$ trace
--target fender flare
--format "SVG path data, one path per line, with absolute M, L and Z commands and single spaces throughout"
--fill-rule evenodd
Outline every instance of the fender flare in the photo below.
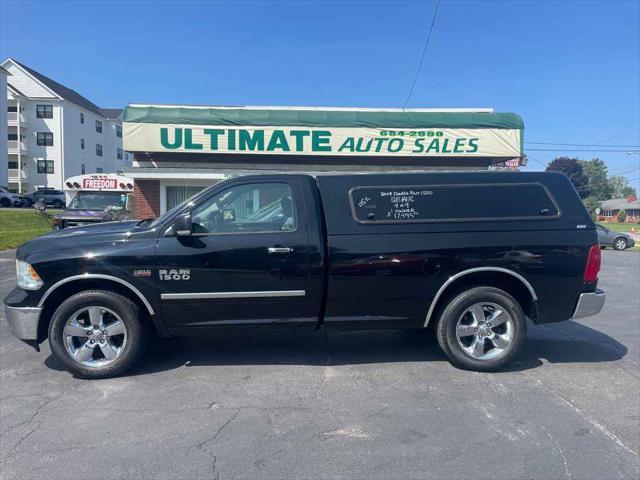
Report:
M 447 288 L 455 281 L 469 274 L 480 272 L 496 272 L 508 274 L 518 279 L 528 290 L 531 295 L 534 302 L 536 302 L 538 298 L 535 291 L 530 283 L 521 275 L 509 269 L 498 267 L 476 267 L 459 272 L 448 278 L 438 290 L 431 303 L 423 326 L 426 328 L 430 321 L 438 301 Z
M 102 274 L 94 274 L 86 273 L 84 274 L 68 277 L 57 282 L 47 290 L 38 303 L 38 308 L 42 308 L 46 300 L 56 289 L 65 284 L 76 280 L 97 279 L 109 280 L 120 284 L 126 287 L 140 299 L 145 306 L 149 314 L 153 316 L 156 315 L 151 305 L 144 295 L 134 286 L 130 283 L 118 277 Z

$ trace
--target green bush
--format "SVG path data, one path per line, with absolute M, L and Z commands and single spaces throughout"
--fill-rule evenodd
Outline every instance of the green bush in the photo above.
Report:
M 625 210 L 620 210 L 617 215 L 617 221 L 620 223 L 625 223 L 626 221 L 627 215 Z

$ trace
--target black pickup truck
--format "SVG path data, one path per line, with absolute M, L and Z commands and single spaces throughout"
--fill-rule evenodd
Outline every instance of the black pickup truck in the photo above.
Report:
M 271 175 L 239 177 L 210 187 L 156 219 L 107 223 L 56 231 L 21 245 L 17 252 L 18 285 L 4 300 L 7 320 L 14 335 L 37 348 L 48 337 L 53 354 L 69 370 L 80 377 L 97 378 L 120 374 L 135 363 L 149 337 L 243 329 L 408 329 L 435 328 L 439 344 L 455 366 L 480 371 L 498 370 L 515 357 L 526 340 L 526 317 L 537 323 L 554 322 L 596 314 L 603 308 L 605 293 L 597 289 L 600 255 L 595 226 L 566 176 L 554 173 L 463 172 L 459 173 L 336 175 Z

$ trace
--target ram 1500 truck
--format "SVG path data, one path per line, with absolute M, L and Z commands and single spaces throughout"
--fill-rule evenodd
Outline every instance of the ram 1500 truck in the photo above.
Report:
M 601 256 L 594 224 L 566 176 L 554 173 L 461 172 L 455 173 L 331 175 L 272 175 L 240 177 L 214 185 L 153 220 L 128 221 L 76 227 L 50 233 L 21 245 L 17 251 L 17 287 L 3 300 L 12 334 L 37 348 L 46 337 L 57 360 L 78 377 L 98 378 L 120 374 L 137 361 L 148 338 L 234 329 L 408 329 L 435 328 L 439 344 L 454 366 L 485 372 L 501 368 L 516 356 L 526 340 L 526 317 L 537 323 L 554 322 L 596 314 L 602 309 L 605 293 L 596 288 Z

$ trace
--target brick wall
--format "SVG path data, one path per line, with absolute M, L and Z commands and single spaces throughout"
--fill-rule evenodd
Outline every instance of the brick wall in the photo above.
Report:
M 136 180 L 134 188 L 134 214 L 136 219 L 150 218 L 154 218 L 160 215 L 160 184 L 159 180 Z

